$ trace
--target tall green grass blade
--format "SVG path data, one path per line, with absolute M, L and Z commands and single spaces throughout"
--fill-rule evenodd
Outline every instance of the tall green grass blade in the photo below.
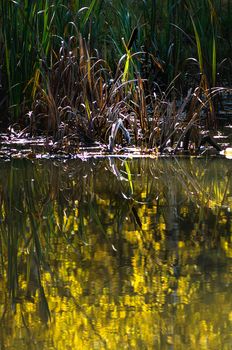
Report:
M 193 26 L 195 37 L 197 48 L 198 59 L 199 65 L 200 70 L 201 74 L 204 74 L 204 69 L 203 60 L 202 49 L 200 37 L 195 23 L 192 16 L 190 14 L 191 21 Z
M 92 0 L 90 5 L 86 13 L 82 22 L 81 28 L 83 31 L 83 29 L 90 17 L 92 13 L 93 12 L 96 5 L 98 1 L 99 0 Z

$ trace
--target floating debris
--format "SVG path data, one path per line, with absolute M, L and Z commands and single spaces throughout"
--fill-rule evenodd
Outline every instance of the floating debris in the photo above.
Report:
M 224 156 L 228 159 L 232 159 L 232 147 L 227 147 L 227 148 L 221 151 L 220 154 Z

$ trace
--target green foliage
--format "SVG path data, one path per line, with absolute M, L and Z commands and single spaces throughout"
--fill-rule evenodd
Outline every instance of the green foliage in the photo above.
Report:
M 211 88 L 218 84 L 218 73 L 227 73 L 226 68 L 220 63 L 225 59 L 230 60 L 231 43 L 232 39 L 230 27 L 232 16 L 232 7 L 229 0 L 204 0 L 200 1 L 186 0 L 154 0 L 134 1 L 111 0 L 87 1 L 75 0 L 66 2 L 61 0 L 55 2 L 50 0 L 28 1 L 19 0 L 15 1 L 1 1 L 0 10 L 0 19 L 1 23 L 0 42 L 4 57 L 1 69 L 3 73 L 11 118 L 11 122 L 16 121 L 31 108 L 31 103 L 36 97 L 36 92 L 39 87 L 44 88 L 42 77 L 46 77 L 48 71 L 59 56 L 61 50 L 71 51 L 70 38 L 75 37 L 75 45 L 79 45 L 78 39 L 80 35 L 85 39 L 89 46 L 90 56 L 97 50 L 97 56 L 105 59 L 114 71 L 121 57 L 126 54 L 123 71 L 123 80 L 136 78 L 138 75 L 166 86 L 180 73 L 179 79 L 176 81 L 177 87 L 186 88 L 186 84 L 193 85 L 200 82 L 199 73 L 204 74 L 207 81 L 207 88 Z M 135 28 L 137 33 L 128 51 L 125 47 L 128 43 Z M 143 52 L 139 60 L 134 62 L 131 56 L 137 52 Z M 190 75 L 190 79 L 184 82 L 185 72 Z M 198 60 L 199 70 L 194 66 Z

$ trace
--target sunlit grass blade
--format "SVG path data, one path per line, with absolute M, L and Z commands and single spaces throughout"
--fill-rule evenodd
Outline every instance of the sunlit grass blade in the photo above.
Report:
M 197 52 L 198 56 L 199 66 L 201 74 L 204 74 L 204 70 L 203 59 L 202 49 L 200 37 L 195 23 L 192 16 L 190 14 L 190 16 L 192 23 L 194 31 L 195 37 L 197 48 Z

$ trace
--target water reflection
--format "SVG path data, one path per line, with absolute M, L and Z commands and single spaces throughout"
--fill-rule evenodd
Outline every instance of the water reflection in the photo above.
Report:
M 232 298 L 231 294 L 232 278 L 232 228 L 231 221 L 232 199 L 231 164 L 229 160 L 215 159 L 193 159 L 186 160 L 148 160 L 111 159 L 82 161 L 72 160 L 64 162 L 17 160 L 1 163 L 0 182 L 0 203 L 1 207 L 0 234 L 0 339 L 1 349 L 162 349 L 231 349 L 232 339 Z

